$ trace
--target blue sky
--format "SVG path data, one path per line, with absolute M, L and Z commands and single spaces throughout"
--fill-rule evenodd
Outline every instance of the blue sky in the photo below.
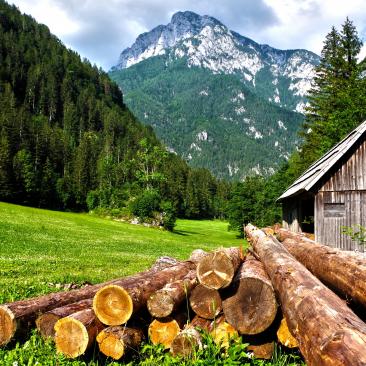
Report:
M 366 8 L 364 0 L 215 0 L 108 0 L 104 1 L 96 0 L 6 0 L 19 7 L 21 11 L 31 15 L 38 21 L 47 25 L 53 33 L 61 39 L 63 43 L 106 70 L 115 64 L 121 51 L 132 44 L 138 35 L 160 24 L 167 24 L 176 11 L 192 10 L 202 15 L 206 14 L 215 17 L 231 29 L 260 43 L 265 43 L 280 49 L 299 48 L 308 49 L 319 54 L 325 37 L 332 25 L 339 27 L 347 16 L 355 23 L 362 39 L 366 40 Z M 366 57 L 366 46 L 361 54 Z

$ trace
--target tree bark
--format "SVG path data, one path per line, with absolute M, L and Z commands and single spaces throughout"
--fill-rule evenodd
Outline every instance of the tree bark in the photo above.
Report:
M 277 304 L 274 290 L 271 282 L 261 262 L 255 259 L 252 255 L 248 255 L 245 261 L 240 267 L 226 296 L 223 302 L 223 309 L 227 322 L 233 326 L 241 334 L 257 334 L 262 332 L 270 326 L 276 317 L 277 309 Z
M 95 295 L 93 301 L 93 308 L 96 315 L 102 323 L 110 326 L 123 324 L 127 322 L 134 313 L 145 307 L 148 299 L 153 293 L 167 284 L 167 283 L 182 279 L 186 276 L 188 272 L 196 268 L 195 264 L 189 261 L 185 261 L 157 272 L 153 276 L 141 277 L 135 281 L 132 281 L 126 284 L 122 281 L 120 282 L 116 281 L 113 285 L 109 285 L 102 288 Z
M 259 256 L 272 282 L 274 288 L 281 302 L 282 309 L 285 316 L 289 329 L 299 343 L 300 350 L 309 366 L 334 365 L 364 366 L 366 362 L 366 325 L 347 307 L 345 303 L 315 277 L 301 264 L 276 240 L 250 224 L 245 227 L 245 232 L 251 239 L 254 250 Z
M 366 259 L 354 252 L 344 251 L 319 244 L 307 238 L 302 238 L 298 240 L 288 238 L 283 241 L 283 244 L 290 253 L 309 270 L 324 283 L 335 291 L 343 296 L 348 300 L 352 300 L 361 306 L 366 307 Z
M 142 279 L 153 275 L 162 268 L 172 267 L 172 262 L 165 258 L 163 263 L 159 258 L 151 269 L 132 276 L 126 277 L 121 279 L 117 279 L 103 283 L 74 290 L 49 294 L 25 300 L 17 301 L 12 303 L 8 303 L 0 306 L 0 347 L 5 345 L 14 337 L 16 332 L 21 328 L 26 329 L 41 314 L 54 309 L 86 299 L 91 299 L 99 289 L 109 284 L 117 282 L 121 285 L 127 285 L 132 282 L 135 283 Z
M 80 301 L 76 303 L 69 304 L 59 308 L 54 309 L 39 316 L 36 320 L 36 325 L 38 330 L 43 338 L 55 338 L 55 333 L 54 326 L 58 320 L 85 309 L 90 309 L 92 306 L 92 299 L 86 299 Z
M 123 326 L 114 326 L 103 329 L 97 336 L 96 339 L 99 345 L 99 349 L 105 356 L 113 358 L 114 360 L 118 360 L 122 358 L 129 350 L 136 350 L 140 345 L 143 339 L 143 330 L 135 328 L 130 328 Z
M 234 276 L 236 271 L 239 267 L 241 262 L 242 262 L 243 256 L 239 248 L 226 248 L 209 253 L 200 260 L 197 267 L 197 277 L 200 283 L 209 288 L 215 289 L 217 290 L 229 286 Z
M 156 291 L 150 296 L 147 302 L 147 306 L 148 310 L 153 317 L 162 318 L 170 316 L 174 312 L 175 312 L 184 301 L 185 299 L 188 303 L 188 298 L 191 291 L 197 284 L 196 275 L 196 270 L 192 270 L 182 279 L 166 284 L 163 288 Z
M 85 352 L 94 342 L 97 335 L 104 327 L 96 317 L 92 309 L 86 309 L 68 316 L 57 321 L 55 325 L 55 342 L 57 351 L 69 358 L 75 358 L 85 353 Z
M 221 297 L 218 291 L 214 289 L 208 288 L 201 284 L 198 284 L 192 291 L 189 300 L 192 310 L 200 317 L 207 319 L 213 319 L 221 312 L 222 308 L 222 302 Z

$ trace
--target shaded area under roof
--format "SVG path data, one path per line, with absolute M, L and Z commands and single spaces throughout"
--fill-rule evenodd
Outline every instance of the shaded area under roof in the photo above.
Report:
M 318 160 L 311 165 L 277 200 L 278 201 L 297 195 L 305 191 L 311 190 L 340 159 L 355 145 L 366 131 L 366 121 L 361 124 L 341 141 L 337 144 Z

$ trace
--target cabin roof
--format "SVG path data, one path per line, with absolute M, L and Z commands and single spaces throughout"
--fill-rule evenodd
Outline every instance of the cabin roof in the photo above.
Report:
M 278 199 L 278 201 L 297 195 L 305 191 L 311 190 L 329 171 L 359 140 L 366 131 L 366 121 L 361 124 L 341 141 L 332 148 L 318 160 L 311 165 L 282 195 Z

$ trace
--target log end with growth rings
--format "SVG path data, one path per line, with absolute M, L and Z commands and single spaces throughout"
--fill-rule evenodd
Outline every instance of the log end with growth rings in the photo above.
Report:
M 151 315 L 158 318 L 164 318 L 168 316 L 173 312 L 175 304 L 174 305 L 174 300 L 168 292 L 164 291 L 157 291 L 151 295 L 147 302 L 147 307 Z
M 104 324 L 112 326 L 116 325 L 120 325 L 125 323 L 129 320 L 132 315 L 133 309 L 133 303 L 131 298 L 127 291 L 123 287 L 115 285 L 108 285 L 99 290 L 96 294 L 93 299 L 93 309 L 98 319 Z
M 235 269 L 233 266 L 231 258 L 223 251 L 217 251 L 210 253 L 201 259 L 197 267 L 197 277 L 200 283 L 210 288 L 218 290 L 218 289 L 227 287 L 231 282 L 235 273 Z
M 55 341 L 57 352 L 64 354 L 67 358 L 75 358 L 85 353 L 89 343 L 89 336 L 86 327 L 78 320 L 70 317 L 66 317 L 61 319 L 56 322 L 55 327 Z
M 192 310 L 199 316 L 205 319 L 213 319 L 218 316 L 222 309 L 222 302 L 221 297 L 218 290 L 212 289 L 205 286 L 199 283 L 193 290 L 190 296 L 189 300 Z
M 0 305 L 0 346 L 3 346 L 7 344 L 13 337 L 17 329 L 17 325 L 14 314 L 13 313 L 6 305 L 2 305 L 1 307 Z
M 196 329 L 192 328 L 187 328 L 180 332 L 177 336 L 173 341 L 170 350 L 174 357 L 175 356 L 179 355 L 183 357 L 189 357 L 198 349 L 202 348 L 202 344 L 201 337 L 199 333 Z
M 298 347 L 298 343 L 296 339 L 291 333 L 288 327 L 287 323 L 286 318 L 282 318 L 280 326 L 277 332 L 277 337 L 280 343 L 289 348 L 296 348 Z
M 125 353 L 125 345 L 123 341 L 124 340 L 119 339 L 112 334 L 110 334 L 104 331 L 102 331 L 98 334 L 96 339 L 99 345 L 100 350 L 105 356 L 113 358 L 115 360 L 119 360 Z
M 241 281 L 238 289 L 235 295 L 223 301 L 223 308 L 226 320 L 238 330 L 240 334 L 244 334 L 249 335 L 254 334 L 258 334 L 266 330 L 273 322 L 277 313 L 277 303 L 274 291 L 272 286 L 258 278 L 247 278 Z
M 215 343 L 226 349 L 229 348 L 231 339 L 238 337 L 238 333 L 237 330 L 228 323 L 224 321 L 214 326 L 213 330 L 210 333 Z
M 181 329 L 178 323 L 175 319 L 169 318 L 164 319 L 157 319 L 153 320 L 149 327 L 148 331 L 149 335 L 149 338 L 154 345 L 161 344 L 167 349 L 170 348 L 173 341 L 179 333 Z

